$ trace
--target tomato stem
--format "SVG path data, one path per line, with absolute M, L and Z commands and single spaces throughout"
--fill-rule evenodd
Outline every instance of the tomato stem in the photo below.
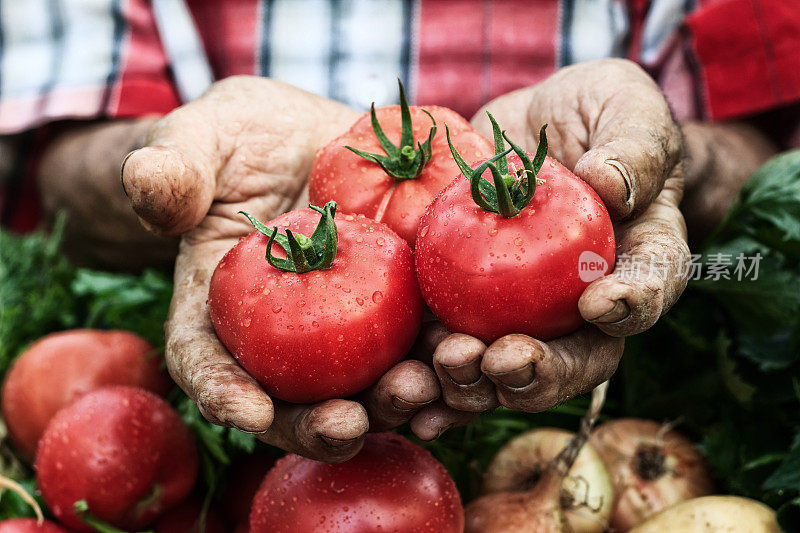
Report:
M 374 101 L 371 106 L 371 123 L 376 136 L 386 155 L 370 153 L 350 146 L 345 147 L 361 157 L 378 164 L 383 170 L 397 181 L 402 181 L 416 178 L 430 159 L 432 151 L 431 143 L 437 131 L 436 121 L 430 113 L 423 109 L 421 110 L 430 117 L 432 124 L 427 140 L 423 143 L 417 142 L 415 149 L 411 114 L 402 82 L 398 79 L 400 96 L 401 130 L 400 148 L 394 145 L 387 137 L 377 119 Z
M 506 218 L 515 216 L 530 203 L 535 193 L 537 182 L 536 176 L 544 163 L 548 147 L 545 130 L 548 124 L 543 125 L 540 130 L 540 141 L 533 159 L 520 147 L 508 138 L 506 132 L 501 130 L 493 116 L 487 112 L 492 125 L 495 150 L 495 155 L 473 169 L 463 159 L 451 142 L 449 130 L 446 124 L 447 141 L 454 159 L 464 175 L 471 183 L 471 194 L 475 202 L 484 210 L 497 213 Z M 521 159 L 524 169 L 510 174 L 507 155 L 513 151 Z M 488 169 L 492 175 L 493 184 L 481 176 Z M 506 148 L 505 142 L 509 142 L 510 148 Z
M 287 228 L 285 235 L 278 233 L 277 226 L 271 229 L 246 212 L 240 211 L 249 220 L 256 230 L 269 238 L 266 251 L 266 259 L 271 266 L 284 271 L 295 272 L 299 274 L 315 270 L 331 268 L 336 255 L 338 243 L 338 233 L 334 220 L 336 209 L 336 202 L 330 201 L 322 208 L 310 204 L 309 207 L 321 214 L 320 220 L 311 238 L 299 233 L 294 233 Z M 286 259 L 273 256 L 271 251 L 273 243 L 277 243 L 283 248 L 287 255 Z

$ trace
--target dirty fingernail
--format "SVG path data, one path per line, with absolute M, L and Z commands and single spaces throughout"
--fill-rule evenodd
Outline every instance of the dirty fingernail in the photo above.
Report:
M 487 372 L 491 377 L 508 387 L 515 388 L 521 388 L 527 386 L 533 381 L 534 373 L 533 364 L 530 363 L 518 369 L 507 372 Z
M 120 181 L 124 192 L 127 197 L 128 193 L 125 185 L 124 176 L 124 168 L 126 163 L 131 156 L 139 150 L 133 150 L 127 154 L 124 158 L 120 166 Z
M 396 396 L 392 397 L 392 404 L 397 410 L 402 411 L 416 411 L 429 404 L 434 400 L 423 402 L 411 402 Z
M 609 324 L 621 321 L 629 316 L 630 312 L 630 308 L 624 300 L 617 300 L 612 309 L 601 315 L 593 319 L 590 319 L 589 322 L 603 324 Z
M 343 447 L 354 443 L 358 441 L 361 437 L 357 437 L 348 439 L 338 439 L 322 435 L 320 437 L 328 446 L 335 447 Z
M 622 163 L 616 160 L 610 159 L 605 161 L 605 163 L 615 168 L 620 174 L 622 178 L 626 188 L 626 204 L 632 203 L 633 190 L 630 175 L 628 171 Z
M 464 364 L 463 365 L 453 366 L 441 365 L 453 381 L 459 385 L 470 385 L 476 383 L 481 377 L 480 363 L 477 359 Z

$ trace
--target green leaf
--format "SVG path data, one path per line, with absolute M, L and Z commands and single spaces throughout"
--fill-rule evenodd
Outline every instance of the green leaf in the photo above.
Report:
M 780 154 L 762 166 L 743 187 L 740 194 L 740 198 L 742 205 L 763 221 L 774 226 L 785 234 L 786 240 L 800 240 L 800 149 Z
M 74 295 L 80 298 L 86 307 L 86 318 L 82 326 L 112 329 L 124 329 L 140 334 L 159 347 L 164 349 L 163 324 L 166 318 L 172 294 L 172 281 L 166 273 L 154 270 L 147 270 L 140 275 L 113 273 L 84 269 L 79 269 L 71 286 Z
M 800 327 L 796 325 L 772 334 L 767 334 L 741 329 L 736 334 L 736 351 L 739 356 L 747 359 L 758 365 L 761 372 L 768 372 L 787 369 L 800 360 Z
M 785 266 L 782 259 L 773 253 L 761 256 L 757 278 L 739 280 L 732 276 L 728 279 L 706 279 L 690 281 L 690 287 L 717 299 L 732 316 L 742 328 L 775 333 L 790 323 L 800 311 L 800 276 Z M 720 252 L 720 248 L 712 248 L 705 251 L 704 256 L 707 259 Z M 752 252 L 742 251 L 746 256 Z
M 780 154 L 763 165 L 743 187 L 725 220 L 712 239 L 718 242 L 733 234 L 748 235 L 796 261 L 800 260 L 800 149 Z
M 800 491 L 800 432 L 795 436 L 795 441 L 789 453 L 777 469 L 764 483 L 764 490 L 783 490 L 790 489 Z

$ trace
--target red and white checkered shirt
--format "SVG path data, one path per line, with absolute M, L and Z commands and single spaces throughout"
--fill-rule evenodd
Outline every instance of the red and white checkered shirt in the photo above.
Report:
M 397 96 L 395 78 L 401 77 L 414 103 L 446 105 L 469 117 L 484 103 L 508 91 L 536 83 L 564 65 L 604 57 L 626 57 L 641 63 L 661 86 L 678 118 L 728 119 L 750 115 L 800 101 L 800 0 L 211 0 L 0 0 L 0 135 L 21 132 L 56 120 L 131 117 L 168 111 L 203 92 L 213 80 L 236 74 L 253 74 L 277 78 L 359 108 L 393 103 Z M 0 191 L 0 206 L 13 207 L 14 201 Z

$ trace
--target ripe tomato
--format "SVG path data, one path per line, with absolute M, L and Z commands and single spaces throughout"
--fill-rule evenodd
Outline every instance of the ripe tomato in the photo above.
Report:
M 318 462 L 293 454 L 280 459 L 264 480 L 254 499 L 250 520 L 250 533 L 277 533 L 282 532 L 371 533 L 377 531 L 396 531 L 422 533 L 462 533 L 464 526 L 463 508 L 455 484 L 443 466 L 425 449 L 396 434 L 368 434 L 361 453 L 349 461 L 335 465 Z
M 467 333 L 489 343 L 507 334 L 522 333 L 545 341 L 576 330 L 583 322 L 576 304 L 591 280 L 579 272 L 579 262 L 589 258 L 600 264 L 593 277 L 599 277 L 613 269 L 615 247 L 612 223 L 603 203 L 592 188 L 555 160 L 545 157 L 547 141 L 542 128 L 541 143 L 533 164 L 528 155 L 517 146 L 507 162 L 520 173 L 509 172 L 503 155 L 485 163 L 474 172 L 462 160 L 460 164 L 470 179 L 459 177 L 431 204 L 420 223 L 416 249 L 416 268 L 423 296 L 433 312 L 451 331 Z M 496 153 L 507 152 L 499 128 L 492 118 L 495 127 Z M 480 176 L 487 165 L 495 179 L 493 185 Z M 539 184 L 528 191 L 526 175 Z M 503 208 L 499 205 L 504 197 L 512 203 Z M 506 212 L 504 216 L 487 208 Z
M 58 520 L 76 531 L 93 532 L 74 512 L 75 503 L 84 499 L 88 504 L 88 513 L 117 527 L 137 530 L 149 524 L 164 511 L 182 501 L 191 490 L 197 477 L 198 455 L 192 435 L 178 414 L 161 398 L 147 391 L 131 387 L 115 386 L 99 388 L 82 396 L 58 412 L 47 427 L 39 446 L 36 458 L 37 480 L 46 503 Z
M 260 229 L 243 238 L 221 260 L 210 281 L 209 308 L 217 336 L 246 370 L 264 386 L 267 392 L 285 401 L 307 403 L 354 394 L 374 383 L 407 353 L 420 329 L 423 305 L 414 273 L 412 253 L 407 243 L 385 226 L 362 216 L 346 215 L 334 221 L 335 203 L 328 203 L 322 216 L 309 209 L 294 210 L 266 224 L 286 230 L 287 235 L 275 236 L 276 243 L 302 232 L 313 237 L 296 237 L 306 247 L 288 260 L 281 246 L 270 245 L 270 229 L 254 220 Z M 316 256 L 315 248 L 322 255 L 332 251 L 335 255 L 330 264 L 321 264 L 306 272 L 285 271 L 298 256 Z M 273 259 L 263 258 L 268 248 Z
M 426 208 L 441 190 L 453 180 L 460 171 L 450 155 L 447 143 L 441 134 L 436 135 L 437 125 L 447 124 L 455 146 L 470 159 L 481 159 L 492 155 L 492 144 L 481 135 L 459 114 L 447 108 L 435 106 L 423 108 L 415 106 L 408 107 L 401 84 L 401 105 L 383 107 L 362 116 L 347 132 L 318 151 L 309 179 L 309 198 L 312 204 L 321 205 L 328 201 L 335 200 L 343 212 L 361 214 L 387 225 L 414 247 L 418 223 Z M 376 155 L 385 169 L 372 158 L 367 158 L 344 148 L 352 147 L 362 152 Z M 394 146 L 391 140 L 380 141 L 383 132 L 393 140 L 401 140 L 399 148 Z M 419 140 L 429 138 L 431 142 L 422 144 Z M 403 120 L 404 110 L 408 110 L 407 120 Z
M 54 333 L 40 339 L 15 360 L 5 379 L 2 392 L 2 412 L 12 440 L 22 456 L 30 461 L 34 458 L 37 444 L 48 423 L 58 410 L 82 394 L 104 385 L 123 385 L 138 386 L 165 396 L 173 384 L 161 368 L 162 358 L 145 339 L 127 331 L 104 331 L 84 329 Z
M 52 522 L 46 521 L 39 525 L 35 518 L 16 518 L 0 522 L 0 533 L 69 533 L 67 530 Z

